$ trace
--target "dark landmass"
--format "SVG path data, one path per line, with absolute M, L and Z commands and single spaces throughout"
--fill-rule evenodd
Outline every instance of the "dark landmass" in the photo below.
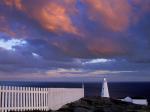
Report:
M 87 98 L 83 98 L 75 102 L 68 104 L 67 104 L 57 111 L 58 112 L 150 112 L 150 107 L 148 106 L 135 105 L 135 104 L 123 102 L 118 100 L 104 98 L 98 97 L 85 97 Z
M 63 107 L 56 111 L 51 111 L 51 110 L 47 112 L 150 112 L 150 106 L 145 106 L 137 105 L 130 103 L 123 102 L 118 100 L 105 98 L 97 97 L 86 97 L 84 98 L 83 98 L 77 101 L 64 105 Z M 43 111 L 38 111 L 34 110 L 36 111 L 31 111 L 34 112 L 41 112 Z

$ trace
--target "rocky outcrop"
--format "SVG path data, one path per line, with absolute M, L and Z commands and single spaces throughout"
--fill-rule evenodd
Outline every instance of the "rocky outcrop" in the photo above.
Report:
M 130 103 L 123 102 L 118 100 L 111 99 L 98 97 L 85 97 L 87 98 L 83 98 L 75 102 L 68 104 L 65 105 L 57 111 L 55 112 L 150 112 L 150 107 L 148 106 L 135 105 Z

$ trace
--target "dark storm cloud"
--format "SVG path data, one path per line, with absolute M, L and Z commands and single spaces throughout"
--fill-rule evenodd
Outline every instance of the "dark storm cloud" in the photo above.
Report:
M 13 47 L 16 51 L 8 50 L 4 48 L 0 49 L 0 71 L 11 72 L 13 71 L 18 72 L 35 72 L 37 73 L 41 71 L 43 73 L 48 70 L 60 68 L 71 69 L 71 68 L 91 70 L 103 69 L 116 70 L 141 70 L 149 68 L 150 56 L 150 10 L 149 6 L 150 2 L 149 0 L 43 0 L 1 0 L 0 5 L 0 42 L 2 38 L 6 40 L 17 39 L 21 39 L 27 42 L 26 44 L 22 46 L 14 45 Z M 96 58 L 115 59 L 115 63 L 106 64 L 102 63 L 98 64 L 89 64 L 83 65 L 83 60 L 90 60 Z M 120 61 L 120 59 L 127 60 L 124 62 Z

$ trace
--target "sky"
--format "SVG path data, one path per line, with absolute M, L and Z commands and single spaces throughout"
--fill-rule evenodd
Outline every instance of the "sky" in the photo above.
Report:
M 94 81 L 92 82 L 98 81 L 105 77 L 112 81 L 150 81 L 150 0 L 0 0 L 0 80 L 20 80 L 53 81 Z

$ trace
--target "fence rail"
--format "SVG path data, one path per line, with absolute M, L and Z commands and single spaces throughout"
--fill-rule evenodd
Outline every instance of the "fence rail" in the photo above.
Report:
M 81 98 L 84 97 L 84 88 L 47 88 L 29 87 L 25 87 L 7 86 L 0 86 L 0 112 L 5 112 L 13 110 L 13 111 L 17 111 L 34 110 L 50 110 L 48 109 L 56 110 L 58 109 L 65 104 L 68 103 L 72 102 Z

